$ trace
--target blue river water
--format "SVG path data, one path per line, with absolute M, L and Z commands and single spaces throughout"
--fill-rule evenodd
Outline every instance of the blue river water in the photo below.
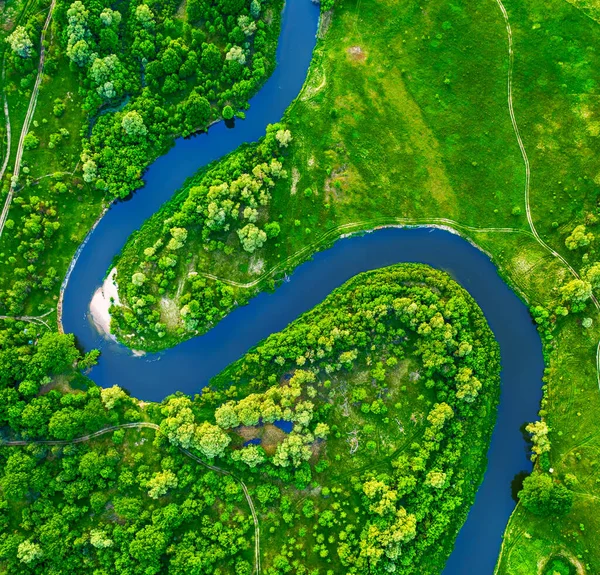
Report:
M 500 345 L 502 361 L 502 389 L 497 421 L 488 455 L 489 463 L 485 477 L 443 575 L 491 575 L 500 549 L 502 534 L 514 505 L 511 495 L 511 481 L 517 473 L 531 469 L 520 428 L 522 424 L 535 419 L 541 398 L 541 379 L 544 367 L 540 339 L 526 307 L 502 280 L 488 257 L 460 237 L 446 231 L 429 229 L 386 229 L 341 240 L 297 268 L 289 280 L 271 294 L 261 293 L 246 306 L 237 308 L 208 333 L 159 354 L 135 357 L 124 348 L 98 335 L 88 316 L 89 302 L 114 258 L 131 234 L 168 199 L 183 182 L 199 168 L 235 149 L 242 143 L 255 141 L 263 135 L 267 124 L 276 122 L 301 89 L 310 63 L 318 20 L 318 9 L 308 0 L 288 0 L 283 16 L 277 68 L 260 92 L 252 99 L 246 120 L 229 129 L 222 123 L 212 126 L 208 133 L 188 139 L 179 139 L 171 150 L 152 165 L 145 175 L 146 186 L 129 200 L 113 205 L 90 236 L 77 261 L 65 291 L 63 311 L 64 331 L 74 333 L 83 349 L 99 348 L 103 353 L 91 376 L 101 386 L 121 385 L 140 399 L 157 401 L 174 392 L 196 393 L 215 375 L 268 335 L 281 330 L 302 313 L 312 308 L 332 291 L 357 273 L 401 262 L 421 262 L 446 271 L 472 295 L 481 307 Z

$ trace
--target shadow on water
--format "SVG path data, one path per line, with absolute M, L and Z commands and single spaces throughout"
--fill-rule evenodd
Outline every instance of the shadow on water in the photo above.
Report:
M 519 499 L 518 498 L 518 494 L 521 490 L 523 486 L 523 482 L 531 473 L 531 471 L 521 471 L 516 474 L 511 482 L 511 495 L 514 502 L 518 503 Z

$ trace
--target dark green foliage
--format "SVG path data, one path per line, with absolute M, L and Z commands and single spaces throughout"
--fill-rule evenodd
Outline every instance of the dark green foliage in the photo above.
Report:
M 0 354 L 3 378 L 3 403 L 11 414 L 5 421 L 14 434 L 70 439 L 110 425 L 154 417 L 161 430 L 120 430 L 90 441 L 64 446 L 0 447 L 0 510 L 0 560 L 9 572 L 42 575 L 58 572 L 146 575 L 189 575 L 191 566 L 199 573 L 250 575 L 253 563 L 253 524 L 242 488 L 232 476 L 209 471 L 181 454 L 176 444 L 201 453 L 208 446 L 203 435 L 217 429 L 229 439 L 215 461 L 245 480 L 258 510 L 262 527 L 261 552 L 264 574 L 309 573 L 326 560 L 334 573 L 385 575 L 393 566 L 403 575 L 437 572 L 442 566 L 482 478 L 499 389 L 499 352 L 483 316 L 469 295 L 445 274 L 420 265 L 403 265 L 359 275 L 280 333 L 270 336 L 214 380 L 195 401 L 174 395 L 162 408 L 151 404 L 145 410 L 118 388 L 64 394 L 54 389 L 33 398 L 19 397 L 18 383 L 34 370 L 72 375 L 74 361 L 91 363 L 74 350 L 71 336 L 47 334 L 19 365 L 14 346 Z M 257 448 L 258 460 L 243 457 L 240 420 L 247 420 L 245 430 L 262 429 L 264 446 Z M 398 408 L 403 392 L 396 371 L 406 361 L 422 376 L 411 380 L 406 409 Z M 348 455 L 346 426 L 359 425 L 364 438 Z M 479 383 L 472 398 L 461 395 L 466 372 Z M 294 421 L 294 429 L 286 435 L 271 424 L 277 418 Z M 410 426 L 410 440 L 388 421 L 390 415 Z M 345 399 L 348 382 L 356 390 L 358 378 L 365 383 L 349 405 Z M 368 440 L 378 428 L 379 441 Z M 286 547 L 292 538 L 299 546 Z M 387 431 L 383 449 L 381 431 Z
M 535 472 L 523 481 L 523 489 L 519 492 L 518 497 L 525 508 L 532 513 L 542 516 L 559 516 L 567 514 L 571 510 L 573 503 L 573 493 L 566 487 L 562 484 L 556 481 L 547 473 Z

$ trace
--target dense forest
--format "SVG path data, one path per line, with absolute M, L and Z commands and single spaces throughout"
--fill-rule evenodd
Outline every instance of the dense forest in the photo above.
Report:
M 445 274 L 422 265 L 406 264 L 358 275 L 280 333 L 272 335 L 223 372 L 193 399 L 176 393 L 161 404 L 142 404 L 117 387 L 100 389 L 79 373 L 95 361 L 94 353 L 81 358 L 70 336 L 46 335 L 33 355 L 18 356 L 18 349 L 2 350 L 2 423 L 6 440 L 64 440 L 60 445 L 33 443 L 0 448 L 3 520 L 0 538 L 0 559 L 8 572 L 33 573 L 77 572 L 146 574 L 159 573 L 252 573 L 256 562 L 254 512 L 260 524 L 259 556 L 263 574 L 400 573 L 436 573 L 441 569 L 482 479 L 499 391 L 499 353 L 493 336 L 473 299 Z M 78 444 L 68 441 L 111 426 L 141 422 L 155 429 L 122 427 Z M 77 389 L 64 394 L 65 384 Z
M 43 81 L 38 98 L 35 82 L 38 71 L 39 46 L 33 41 L 40 36 L 45 11 L 31 15 L 5 39 L 3 87 L 13 111 L 13 125 L 23 112 L 30 95 L 39 112 L 22 142 L 23 165 L 9 163 L 3 190 L 17 193 L 2 231 L 2 270 L 13 269 L 14 278 L 3 272 L 0 278 L 0 308 L 13 315 L 49 309 L 69 260 L 87 230 L 81 219 L 82 212 L 90 224 L 108 201 L 125 197 L 142 185 L 141 176 L 149 164 L 169 148 L 177 136 L 186 136 L 207 129 L 210 124 L 222 118 L 243 117 L 248 101 L 274 69 L 282 3 L 277 0 L 254 0 L 248 3 L 238 0 L 192 0 L 182 3 L 172 0 L 145 2 L 133 0 L 115 4 L 106 0 L 56 1 L 50 27 L 52 38 L 43 66 Z

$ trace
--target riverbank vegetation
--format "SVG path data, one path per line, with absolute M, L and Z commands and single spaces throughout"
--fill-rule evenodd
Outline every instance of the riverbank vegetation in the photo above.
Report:
M 0 560 L 10 572 L 51 573 L 55 567 L 111 573 L 185 573 L 193 566 L 200 572 L 250 574 L 254 568 L 253 521 L 243 496 L 247 488 L 261 527 L 260 563 L 264 574 L 387 573 L 392 569 L 405 574 L 441 571 L 482 479 L 499 395 L 499 353 L 494 337 L 474 300 L 446 274 L 418 264 L 404 264 L 358 275 L 280 333 L 268 337 L 212 381 L 194 400 L 178 394 L 161 404 L 142 405 L 117 387 L 101 390 L 91 384 L 82 392 L 62 394 L 56 389 L 38 397 L 24 396 L 23 374 L 7 373 L 3 393 L 20 396 L 28 417 L 11 433 L 24 437 L 71 439 L 107 426 L 136 421 L 153 421 L 159 429 L 119 429 L 100 438 L 65 446 L 0 447 L 3 521 L 0 537 Z M 26 366 L 49 362 L 49 373 L 70 372 L 75 351 L 70 336 L 58 336 L 53 348 L 63 350 L 52 355 L 42 350 Z M 57 410 L 41 408 L 49 396 L 66 406 Z M 210 470 L 190 460 L 184 450 L 214 466 Z M 5 411 L 15 411 L 14 399 Z
M 325 23 L 305 87 L 283 120 L 294 137 L 286 151 L 285 168 L 290 177 L 275 184 L 267 220 L 279 223 L 280 234 L 250 255 L 232 243 L 235 251 L 225 256 L 223 250 L 205 252 L 173 280 L 163 297 L 175 301 L 165 335 L 141 343 L 152 350 L 196 334 L 186 328 L 176 296 L 190 271 L 203 278 L 204 292 L 216 303 L 222 282 L 234 291 L 224 303 L 242 302 L 259 290 L 270 286 L 315 250 L 326 247 L 342 233 L 385 225 L 410 223 L 451 225 L 485 249 L 494 259 L 506 280 L 529 302 L 544 342 L 547 367 L 540 418 L 547 423 L 550 449 L 536 459 L 536 472 L 555 479 L 556 485 L 569 481 L 575 494 L 571 510 L 549 520 L 532 512 L 533 506 L 519 505 L 510 522 L 498 572 L 528 575 L 559 549 L 565 549 L 591 572 L 600 569 L 600 557 L 594 537 L 600 529 L 597 519 L 596 453 L 600 446 L 594 416 L 599 406 L 596 359 L 599 320 L 591 295 L 599 290 L 596 279 L 598 196 L 597 84 L 599 27 L 589 3 L 529 0 L 504 2 L 511 27 L 514 56 L 512 92 L 515 112 L 532 175 L 526 195 L 526 171 L 509 113 L 506 86 L 509 61 L 506 23 L 498 2 L 420 7 L 383 1 L 364 4 L 341 3 Z M 134 261 L 142 247 L 131 241 L 123 252 L 120 288 L 126 294 L 131 277 L 125 261 Z M 539 236 L 580 275 L 580 279 L 536 239 L 528 219 L 528 212 Z M 161 314 L 159 302 L 152 308 Z
M 60 282 L 75 251 L 106 202 L 125 197 L 142 185 L 141 176 L 146 167 L 172 145 L 175 137 L 199 132 L 224 115 L 242 114 L 250 97 L 273 71 L 282 4 L 276 0 L 248 3 L 232 1 L 150 2 L 127 1 L 116 8 L 109 2 L 55 1 L 46 38 L 45 60 L 41 66 L 39 38 L 51 4 L 42 0 L 31 0 L 23 5 L 9 0 L 2 22 L 3 79 L 2 88 L 10 113 L 11 150 L 1 182 L 3 202 L 10 208 L 5 222 L 0 219 L 0 306 L 9 315 L 44 313 L 55 305 Z M 7 124 L 3 121 L 3 160 L 5 156 Z M 27 112 L 30 101 L 35 103 L 35 113 L 30 119 Z M 39 73 L 41 77 L 39 95 L 34 86 Z M 18 170 L 17 155 L 24 154 Z M 18 137 L 25 124 L 24 139 Z
M 600 445 L 595 416 L 599 406 L 596 354 L 600 323 L 591 295 L 598 292 L 596 261 L 598 249 L 598 83 L 600 27 L 594 5 L 576 0 L 505 0 L 514 48 L 513 105 L 531 168 L 530 194 L 526 200 L 524 164 L 508 111 L 506 85 L 508 67 L 507 28 L 496 1 L 421 6 L 379 0 L 368 3 L 339 2 L 332 17 L 323 19 L 318 48 L 304 89 L 281 123 L 293 138 L 275 154 L 288 176 L 274 181 L 267 204 L 255 208 L 240 201 L 237 210 L 227 210 L 228 223 L 206 235 L 210 187 L 228 186 L 246 173 L 253 181 L 257 147 L 250 146 L 226 159 L 220 180 L 218 164 L 198 175 L 164 210 L 169 216 L 178 214 L 194 188 L 204 188 L 196 198 L 204 211 L 193 222 L 163 229 L 156 218 L 128 243 L 117 266 L 119 287 L 129 308 L 115 312 L 118 335 L 148 349 L 167 347 L 202 330 L 261 289 L 273 287 L 285 272 L 344 232 L 403 222 L 452 225 L 490 253 L 506 280 L 529 302 L 544 342 L 547 367 L 540 417 L 548 433 L 536 433 L 535 476 L 526 485 L 508 528 L 497 573 L 515 575 L 533 574 L 561 556 L 578 572 L 600 570 L 597 456 Z M 191 79 L 169 72 L 151 85 L 153 73 L 139 57 L 147 38 L 159 55 L 172 49 L 184 65 L 195 41 L 186 37 L 187 7 L 167 14 L 151 8 L 154 28 L 146 10 L 133 3 L 100 21 L 102 9 L 84 4 L 68 21 L 71 4 L 60 7 L 48 38 L 50 71 L 43 81 L 18 183 L 21 201 L 13 204 L 0 244 L 1 304 L 8 315 L 52 311 L 60 280 L 75 249 L 99 213 L 103 201 L 137 185 L 143 157 L 149 162 L 164 132 L 151 132 L 148 119 L 135 102 L 174 112 L 168 121 L 186 129 L 183 100 L 194 99 L 193 111 L 202 112 L 201 97 L 210 100 L 212 114 L 231 115 L 238 105 L 208 97 L 218 70 L 207 92 L 192 98 Z M 11 166 L 33 84 L 46 3 L 6 0 L 2 14 L 1 41 L 22 24 L 32 44 L 13 37 L 6 83 L 13 127 Z M 17 347 L 19 356 L 32 357 L 47 320 L 3 322 L 1 348 Z M 82 24 L 86 43 L 101 55 L 92 76 L 93 63 L 70 63 L 68 25 L 76 36 Z M 111 158 L 98 150 L 107 142 L 127 158 L 132 170 L 122 170 L 122 181 L 111 172 Z M 240 51 L 227 48 L 221 28 L 214 24 L 214 40 L 205 40 L 221 49 L 222 63 L 241 60 Z M 533 237 L 528 212 L 542 239 L 566 259 L 582 279 L 575 280 L 567 267 Z M 132 77 L 119 73 L 108 88 L 102 74 L 114 64 L 113 53 Z M 110 48 L 113 30 L 122 47 L 139 33 L 138 44 L 124 55 Z M 104 111 L 88 132 L 92 111 Z M 159 242 L 160 257 L 143 253 Z M 178 259 L 172 267 L 169 252 L 170 240 Z M 265 426 L 260 437 L 278 432 Z M 181 93 L 165 94 L 173 87 L 176 81 Z M 5 195 L 9 187 L 9 171 L 3 181 Z M 277 225 L 269 239 L 266 224 Z M 287 555 L 298 542 L 287 542 Z

